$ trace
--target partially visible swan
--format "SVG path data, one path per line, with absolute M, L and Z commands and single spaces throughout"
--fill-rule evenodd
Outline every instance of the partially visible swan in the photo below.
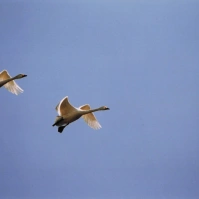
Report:
M 57 110 L 59 116 L 57 116 L 53 125 L 51 126 L 58 126 L 58 132 L 62 133 L 62 132 L 66 126 L 73 122 L 77 120 L 82 116 L 84 120 L 90 127 L 94 129 L 98 129 L 102 127 L 101 126 L 92 112 L 103 110 L 109 110 L 109 108 L 105 106 L 100 107 L 95 109 L 90 109 L 90 107 L 88 104 L 81 106 L 78 108 L 73 107 L 69 102 L 68 100 L 68 96 L 67 96 L 61 100 L 60 103 L 56 106 L 56 110 Z
M 2 70 L 4 71 L 0 72 L 0 87 L 4 86 L 7 90 L 14 94 L 18 95 L 18 94 L 23 92 L 23 90 L 16 84 L 14 80 L 16 79 L 20 79 L 25 77 L 28 76 L 24 74 L 20 74 L 12 78 L 8 73 L 6 70 Z

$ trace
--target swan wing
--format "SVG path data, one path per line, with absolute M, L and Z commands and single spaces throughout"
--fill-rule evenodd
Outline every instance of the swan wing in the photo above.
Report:
M 13 80 L 9 82 L 4 85 L 5 88 L 12 93 L 17 95 L 23 92 L 23 89 L 18 86 L 14 80 Z M 5 70 L 1 72 L 0 75 L 0 81 L 3 81 L 8 79 L 11 78 L 11 77 L 7 71 Z
M 96 130 L 101 128 L 101 126 L 97 120 L 94 114 L 93 113 L 90 113 L 86 114 L 82 116 L 84 120 L 88 125 L 89 126 L 94 129 L 96 129 Z M 90 107 L 87 103 L 86 105 L 80 106 L 79 109 L 84 110 L 90 110 Z
M 56 107 L 56 109 L 59 115 L 62 116 L 72 112 L 77 111 L 77 109 L 70 104 L 68 100 L 68 96 L 64 97 Z

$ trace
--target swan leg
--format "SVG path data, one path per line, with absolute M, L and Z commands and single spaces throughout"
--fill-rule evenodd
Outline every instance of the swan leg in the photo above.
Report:
M 62 133 L 62 132 L 64 129 L 68 124 L 67 125 L 58 127 L 58 132 L 61 133 Z
M 64 117 L 58 116 L 57 116 L 53 125 L 51 126 L 54 126 L 58 124 L 63 118 Z

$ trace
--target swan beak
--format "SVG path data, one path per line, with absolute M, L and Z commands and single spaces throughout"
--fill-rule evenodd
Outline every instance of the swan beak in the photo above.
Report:
M 23 77 L 26 77 L 28 75 L 23 74 Z
M 106 110 L 110 110 L 107 106 L 105 109 Z

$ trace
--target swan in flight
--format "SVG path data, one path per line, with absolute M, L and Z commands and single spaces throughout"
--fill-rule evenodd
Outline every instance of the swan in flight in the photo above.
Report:
M 24 74 L 20 74 L 12 78 L 6 70 L 2 70 L 4 71 L 0 72 L 0 87 L 4 86 L 7 90 L 14 94 L 18 95 L 18 94 L 23 92 L 23 90 L 16 84 L 14 80 L 16 79 L 20 79 L 25 77 L 28 76 Z
M 66 97 L 62 99 L 58 105 L 57 104 L 56 109 L 57 111 L 59 116 L 57 116 L 53 125 L 51 126 L 58 126 L 58 132 L 62 133 L 62 132 L 66 126 L 73 122 L 77 120 L 81 117 L 83 117 L 84 120 L 88 125 L 89 126 L 94 129 L 100 129 L 101 127 L 101 126 L 92 112 L 94 112 L 102 110 L 109 110 L 109 108 L 105 106 L 100 107 L 92 110 L 88 104 L 81 106 L 78 108 L 73 107 L 69 102 L 68 100 L 68 96 L 66 96 Z

